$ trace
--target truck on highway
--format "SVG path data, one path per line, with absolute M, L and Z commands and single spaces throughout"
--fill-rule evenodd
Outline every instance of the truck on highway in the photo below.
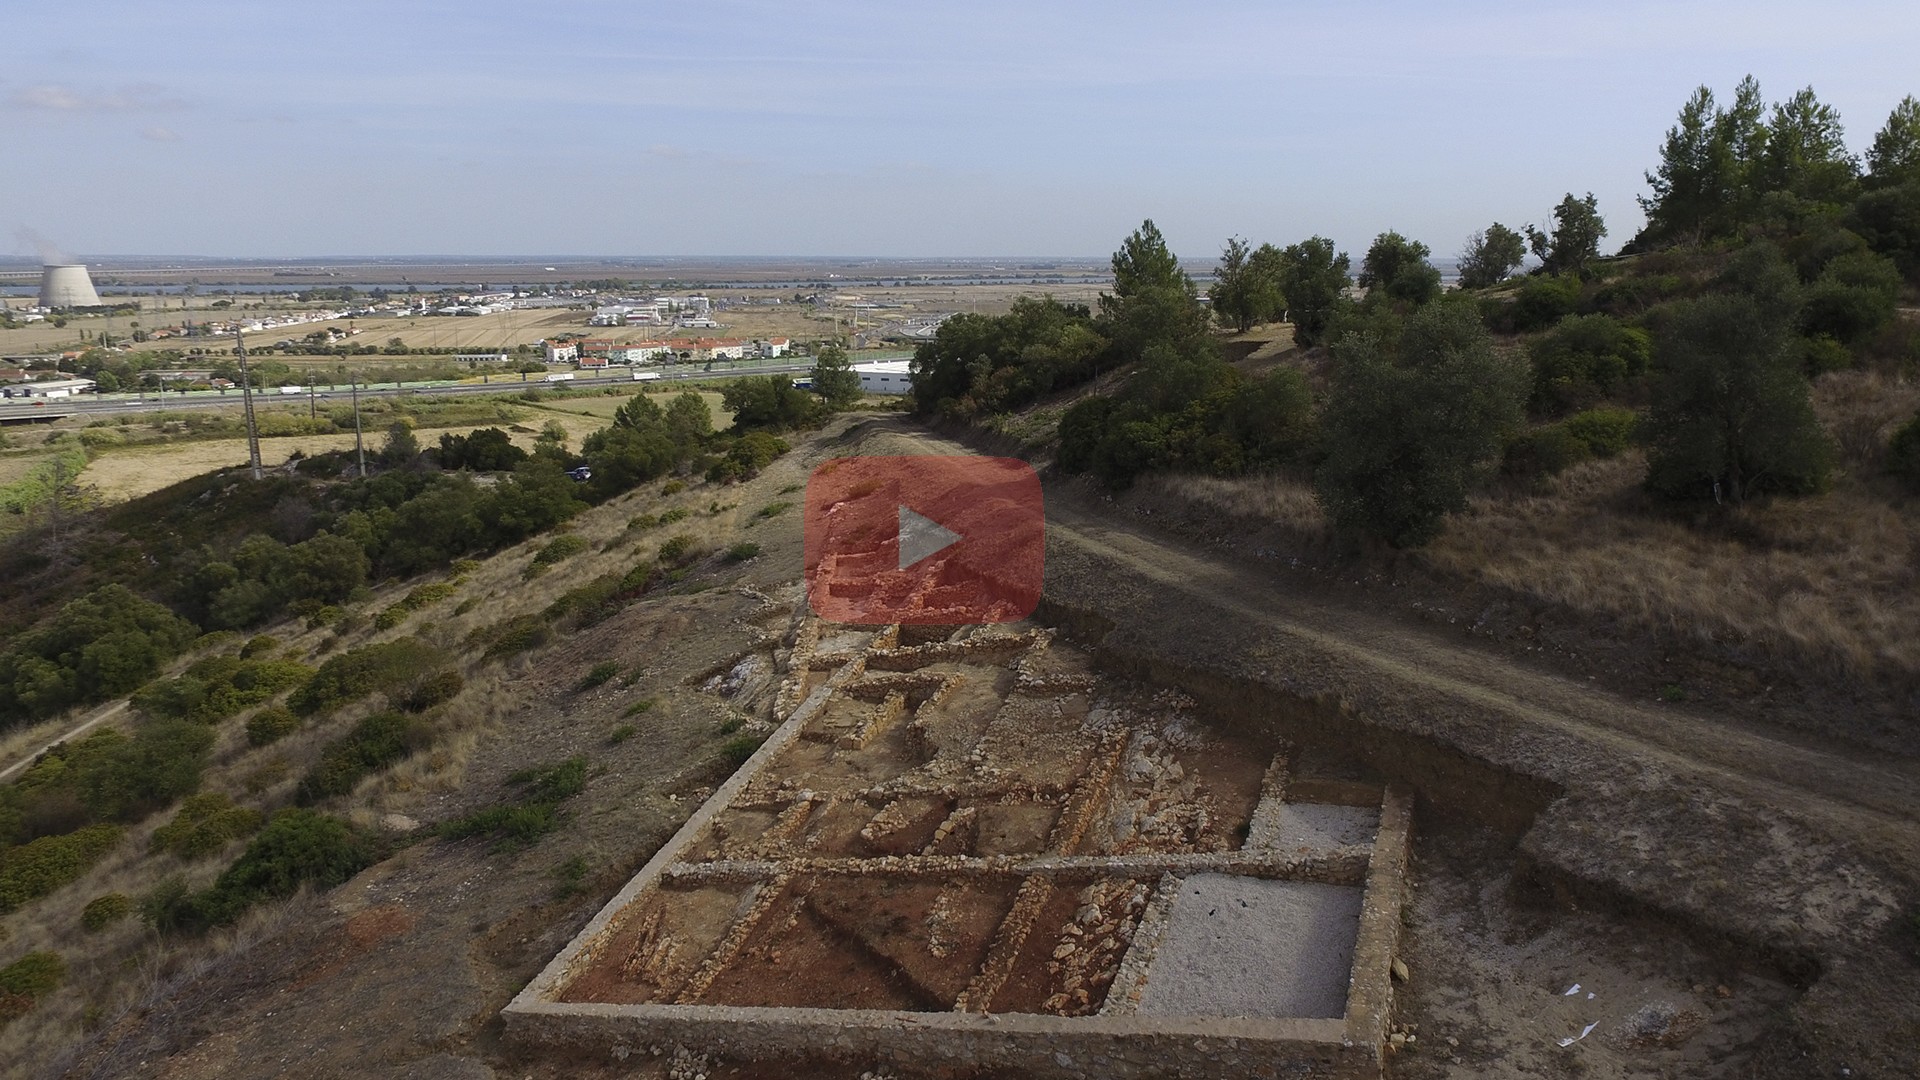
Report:
M 659 372 L 653 371 L 634 371 L 631 376 L 633 381 L 647 381 L 658 380 L 663 377 Z
M 548 373 L 545 377 L 545 382 L 555 382 L 572 381 L 575 377 L 575 373 L 569 372 L 557 372 L 555 373 Z

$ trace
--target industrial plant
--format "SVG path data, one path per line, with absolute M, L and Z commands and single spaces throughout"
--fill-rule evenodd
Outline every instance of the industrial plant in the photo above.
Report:
M 50 264 L 43 266 L 38 301 L 39 306 L 50 309 L 94 307 L 101 306 L 102 302 L 93 284 L 86 266 L 81 264 Z

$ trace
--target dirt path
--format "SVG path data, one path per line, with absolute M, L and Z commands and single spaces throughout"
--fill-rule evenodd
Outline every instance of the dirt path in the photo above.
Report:
M 13 763 L 0 769 L 0 782 L 8 781 L 25 769 L 43 753 L 59 743 L 77 738 L 102 723 L 117 716 L 127 708 L 128 700 L 123 698 L 98 708 L 81 723 L 23 755 Z
M 1082 508 L 1056 501 L 1047 507 L 1051 540 L 1081 546 L 1164 584 L 1176 586 L 1247 622 L 1342 649 L 1348 656 L 1397 682 L 1425 685 L 1527 722 L 1588 739 L 1681 772 L 1700 773 L 1724 790 L 1796 811 L 1843 836 L 1878 839 L 1877 854 L 1902 860 L 1907 873 L 1920 875 L 1920 772 L 1912 761 L 1864 758 L 1840 751 L 1820 751 L 1767 737 L 1718 718 L 1692 715 L 1675 708 L 1649 709 L 1609 691 L 1517 666 L 1490 652 L 1458 646 L 1397 622 L 1309 600 L 1251 580 L 1248 569 L 1165 540 L 1114 527 Z

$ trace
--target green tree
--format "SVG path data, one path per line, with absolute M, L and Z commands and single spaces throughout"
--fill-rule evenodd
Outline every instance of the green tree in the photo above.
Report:
M 812 371 L 813 388 L 825 401 L 829 407 L 836 409 L 844 408 L 858 401 L 862 395 L 859 375 L 853 371 L 846 351 L 836 344 L 829 343 L 821 348 Z
M 402 467 L 412 464 L 417 460 L 420 450 L 417 439 L 414 435 L 411 426 L 403 422 L 396 422 L 388 428 L 385 442 L 380 452 L 381 461 L 390 467 Z
M 1463 509 L 1473 488 L 1493 471 L 1507 434 L 1521 424 L 1528 380 L 1525 366 L 1517 357 L 1495 353 L 1490 336 L 1470 304 L 1443 302 L 1426 306 L 1408 317 L 1394 348 L 1387 347 L 1376 333 L 1351 333 L 1335 344 L 1333 382 L 1321 421 L 1325 458 L 1316 475 L 1316 493 L 1331 519 L 1343 529 L 1378 537 L 1397 547 L 1419 546 L 1437 535 L 1446 514 Z
M 1224 325 L 1233 327 L 1244 333 L 1256 324 L 1271 321 L 1284 309 L 1284 298 L 1279 285 L 1280 259 L 1278 250 L 1266 243 L 1253 250 L 1242 238 L 1229 238 L 1221 257 L 1214 284 L 1209 288 L 1209 298 L 1217 319 Z
M 1909 94 L 1894 109 L 1886 122 L 1876 135 L 1866 155 L 1870 184 L 1877 189 L 1920 181 L 1920 100 Z
M 675 396 L 664 412 L 663 421 L 667 434 L 679 452 L 689 454 L 713 433 L 712 416 L 705 399 L 697 391 L 687 390 Z
M 791 378 L 781 375 L 733 379 L 722 393 L 723 405 L 734 413 L 734 429 L 741 432 L 756 429 L 785 430 L 818 424 L 822 407 L 817 396 L 793 386 Z
M 1431 252 L 1426 244 L 1410 240 L 1394 231 L 1387 231 L 1377 236 L 1364 257 L 1358 283 L 1363 287 L 1380 292 L 1393 299 L 1417 306 L 1430 302 L 1440 294 L 1441 274 L 1428 261 Z
M 1768 192 L 1783 192 L 1809 202 L 1839 204 L 1849 200 L 1858 179 L 1859 163 L 1847 150 L 1838 111 L 1818 100 L 1810 86 L 1773 108 L 1760 170 L 1761 188 Z
M 1664 239 L 1701 239 L 1723 219 L 1730 185 L 1729 158 L 1718 127 L 1719 116 L 1711 89 L 1701 85 L 1682 108 L 1676 125 L 1669 129 L 1661 150 L 1661 162 L 1655 171 L 1644 174 L 1653 195 L 1637 197 L 1648 219 L 1648 233 Z
M 1801 493 L 1821 490 L 1827 479 L 1833 453 L 1812 409 L 1790 321 L 1751 295 L 1735 292 L 1677 303 L 1661 313 L 1655 336 L 1655 370 L 1658 383 L 1649 420 L 1649 488 L 1672 497 L 1725 499 L 1736 504 L 1763 492 Z
M 1493 286 L 1504 280 L 1522 265 L 1526 251 L 1525 239 L 1517 232 L 1495 221 L 1486 229 L 1471 236 L 1459 261 L 1460 284 L 1462 288 L 1478 289 Z
M 1336 251 L 1332 240 L 1316 236 L 1287 247 L 1281 253 L 1281 290 L 1288 302 L 1288 315 L 1295 326 L 1295 342 L 1307 347 L 1320 344 L 1333 318 L 1337 306 L 1351 282 L 1349 275 L 1351 263 L 1347 253 Z
M 1894 317 L 1901 276 L 1894 263 L 1884 256 L 1863 250 L 1837 256 L 1828 262 L 1816 280 L 1805 290 L 1800 327 L 1808 335 L 1825 336 L 1844 343 L 1855 344 L 1865 339 Z
M 1166 288 L 1193 291 L 1191 279 L 1181 270 L 1177 258 L 1171 253 L 1159 231 L 1150 218 L 1123 241 L 1121 248 L 1112 255 L 1111 264 L 1115 280 L 1113 297 L 1123 300 L 1150 289 Z M 1103 308 L 1107 301 L 1102 297 Z
M 1577 199 L 1569 192 L 1553 211 L 1554 228 L 1550 237 L 1530 224 L 1525 227 L 1530 246 L 1548 274 L 1581 273 L 1589 263 L 1599 255 L 1599 241 L 1608 234 L 1604 222 L 1597 210 L 1597 201 L 1590 191 L 1584 199 Z
M 1920 278 L 1920 178 L 1887 187 L 1878 187 L 1863 194 L 1852 207 L 1848 219 L 1851 229 L 1865 239 L 1871 249 L 1892 259 L 1903 275 L 1909 279 Z

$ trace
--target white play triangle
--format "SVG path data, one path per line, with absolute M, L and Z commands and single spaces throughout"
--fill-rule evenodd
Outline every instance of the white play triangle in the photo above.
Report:
M 902 571 L 941 551 L 962 539 L 960 535 L 946 528 L 929 518 L 901 505 L 898 509 L 898 566 Z

